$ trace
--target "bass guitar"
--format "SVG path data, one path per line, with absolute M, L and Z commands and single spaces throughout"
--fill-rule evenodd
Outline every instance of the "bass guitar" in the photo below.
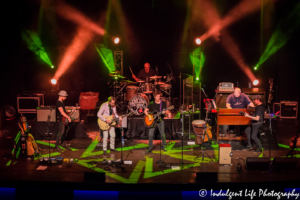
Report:
M 106 119 L 107 121 L 107 119 L 111 121 L 111 122 L 109 125 L 106 121 L 102 121 L 99 117 L 98 120 L 98 124 L 101 130 L 105 131 L 109 129 L 111 126 L 115 126 L 119 123 L 119 119 L 117 117 L 116 119 L 114 115 L 110 115 L 112 116 L 102 116 Z M 127 116 L 131 116 L 132 114 L 132 112 L 129 113 L 121 116 L 123 118 Z
M 163 109 L 165 110 L 159 112 L 155 111 L 151 114 L 148 115 L 151 117 L 151 121 L 147 115 L 145 115 L 144 120 L 144 122 L 145 126 L 149 128 L 154 126 L 156 123 L 160 118 L 160 116 L 164 111 L 173 109 L 174 107 L 175 106 L 171 106 L 166 109 Z
M 78 108 L 79 108 L 78 104 L 76 104 L 76 108 L 74 110 L 73 108 L 71 112 L 67 114 L 71 119 L 71 121 L 72 121 L 78 118 L 79 116 Z M 62 119 L 64 126 L 66 126 L 70 123 L 68 119 L 69 118 L 67 118 L 63 116 L 62 115 Z

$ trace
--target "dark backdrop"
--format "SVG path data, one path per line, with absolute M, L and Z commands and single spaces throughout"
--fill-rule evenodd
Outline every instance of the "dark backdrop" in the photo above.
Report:
M 0 83 L 1 95 L 0 103 L 1 107 L 8 105 L 16 106 L 16 97 L 26 91 L 46 91 L 46 104 L 53 104 L 57 93 L 57 88 L 52 88 L 50 80 L 56 69 L 52 69 L 30 50 L 21 38 L 21 29 L 39 31 L 41 41 L 53 64 L 57 67 L 63 54 L 64 50 L 71 41 L 76 31 L 76 24 L 63 18 L 51 11 L 44 10 L 44 14 L 39 23 L 40 0 L 16 0 L 11 2 L 7 0 L 1 8 L 1 24 L 2 28 L 0 41 L 1 75 Z M 171 72 L 167 66 L 171 66 L 176 77 L 181 73 L 192 74 L 192 64 L 189 58 L 189 54 L 195 48 L 194 39 L 204 33 L 206 29 L 201 20 L 183 32 L 187 11 L 186 1 L 130 0 L 121 2 L 121 7 L 127 22 L 127 27 L 131 32 L 131 38 L 127 38 L 125 32 L 120 23 L 120 19 L 112 12 L 110 27 L 107 32 L 116 35 L 120 35 L 122 42 L 117 48 L 111 43 L 107 43 L 108 47 L 112 49 L 118 48 L 123 50 L 124 56 L 124 75 L 133 80 L 128 67 L 131 66 L 136 75 L 145 62 L 149 62 L 153 69 L 158 66 L 160 76 Z M 299 58 L 299 29 L 296 26 L 287 43 L 273 55 L 254 73 L 260 81 L 260 86 L 268 90 L 268 78 L 274 78 L 275 101 L 285 100 L 298 101 L 299 97 L 299 88 L 300 82 L 298 77 L 300 73 Z M 109 95 L 108 82 L 110 78 L 107 70 L 95 49 L 93 44 L 105 42 L 103 36 L 96 35 L 60 80 L 60 89 L 66 89 L 70 95 L 65 104 L 74 105 L 78 100 L 80 91 L 89 91 L 100 92 L 100 100 L 104 99 Z M 227 29 L 236 42 L 245 61 L 252 69 L 259 59 L 261 54 L 276 26 L 283 17 L 289 14 L 292 8 L 296 5 L 296 1 L 288 1 L 280 0 L 272 4 L 273 11 L 264 13 L 270 20 L 267 28 L 263 33 L 263 45 L 260 41 L 260 10 L 231 25 Z M 202 84 L 211 99 L 215 94 L 215 90 L 220 82 L 232 82 L 246 88 L 249 80 L 219 42 L 217 42 L 210 38 L 203 43 L 204 54 L 206 58 L 202 73 Z M 89 1 L 72 0 L 64 1 L 81 12 L 94 22 L 98 21 L 100 15 L 107 12 L 108 1 L 87 0 Z M 222 9 L 221 16 L 225 15 L 241 1 L 238 0 L 215 1 L 217 6 Z M 178 78 L 174 94 L 179 95 Z M 187 34 L 187 39 L 183 44 L 181 38 L 184 33 Z

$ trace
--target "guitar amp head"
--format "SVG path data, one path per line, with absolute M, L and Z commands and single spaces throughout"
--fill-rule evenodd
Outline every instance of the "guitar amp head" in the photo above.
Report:
M 298 102 L 294 101 L 281 101 L 280 104 L 280 117 L 283 118 L 288 118 L 295 119 L 297 118 L 298 110 Z

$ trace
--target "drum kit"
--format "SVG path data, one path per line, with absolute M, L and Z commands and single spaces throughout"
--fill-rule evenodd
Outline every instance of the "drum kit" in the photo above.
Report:
M 133 82 L 129 80 L 121 80 L 127 78 L 120 74 L 120 71 L 116 71 L 109 73 L 109 76 L 113 77 L 114 81 L 112 85 L 114 90 L 114 95 L 117 99 L 119 107 L 127 107 L 130 111 L 136 115 L 142 115 L 152 97 L 152 95 L 156 90 L 160 90 L 163 94 L 160 98 L 167 103 L 167 106 L 170 106 L 171 92 L 172 85 L 169 83 L 167 83 L 171 81 L 169 80 L 166 82 L 161 81 L 162 76 L 155 76 L 149 77 L 150 81 L 149 82 L 141 80 L 137 81 L 138 82 Z

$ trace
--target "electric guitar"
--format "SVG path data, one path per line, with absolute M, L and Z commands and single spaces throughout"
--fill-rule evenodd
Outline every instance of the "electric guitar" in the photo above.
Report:
M 145 115 L 144 120 L 144 122 L 145 126 L 149 128 L 154 126 L 156 123 L 160 118 L 160 116 L 164 111 L 173 109 L 174 107 L 175 106 L 171 106 L 166 109 L 163 109 L 165 110 L 159 112 L 155 111 L 151 114 L 149 114 L 151 118 L 151 121 L 147 115 Z
M 74 120 L 77 119 L 77 117 L 73 117 L 73 115 L 77 112 L 78 106 L 79 108 L 78 104 L 76 104 L 76 108 L 74 110 L 73 108 L 71 112 L 67 114 L 71 119 L 72 122 Z M 64 126 L 66 126 L 70 123 L 69 122 L 68 118 L 67 118 L 63 116 L 62 115 L 62 119 Z
M 112 116 L 102 116 L 106 119 L 107 121 L 107 119 L 111 121 L 111 122 L 109 125 L 106 121 L 102 121 L 99 117 L 98 120 L 98 124 L 101 130 L 105 131 L 109 129 L 111 126 L 115 126 L 119 123 L 119 119 L 117 117 L 116 119 L 114 115 L 110 115 Z M 132 114 L 132 112 L 129 113 L 121 116 L 123 118 L 127 116 L 131 116 Z

